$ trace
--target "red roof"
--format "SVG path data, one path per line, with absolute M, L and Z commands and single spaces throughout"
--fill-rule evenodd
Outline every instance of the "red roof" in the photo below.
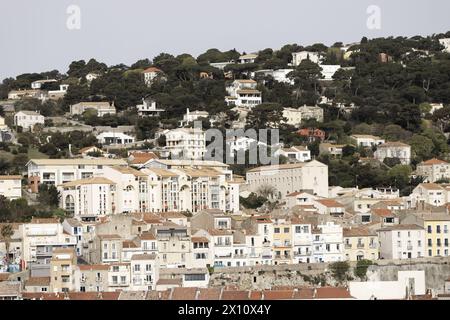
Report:
M 142 72 L 145 73 L 152 73 L 150 72 L 162 73 L 163 71 L 155 67 L 150 67 L 146 69 Z
M 421 163 L 421 165 L 427 165 L 444 164 L 448 164 L 448 162 L 435 158 L 428 160 Z

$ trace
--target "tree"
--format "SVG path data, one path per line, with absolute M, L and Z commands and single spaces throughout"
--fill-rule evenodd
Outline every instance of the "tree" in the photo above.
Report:
M 255 107 L 248 113 L 247 118 L 247 126 L 256 130 L 260 129 L 271 128 L 278 128 L 282 122 L 286 120 L 283 116 L 283 109 L 280 104 L 270 103 L 264 103 Z
M 346 280 L 348 276 L 348 272 L 350 268 L 349 262 L 345 261 L 339 261 L 333 263 L 329 265 L 332 275 L 333 278 L 340 284 L 341 284 Z
M 46 205 L 50 207 L 54 207 L 58 206 L 60 198 L 60 195 L 56 187 L 52 185 L 40 184 L 38 189 L 38 196 L 37 198 L 40 203 Z
M 14 233 L 14 232 L 13 228 L 11 224 L 7 224 L 2 226 L 0 233 L 5 242 L 6 256 L 5 258 L 6 262 L 7 267 L 9 263 L 9 252 L 11 240 L 11 238 Z
M 267 198 L 262 197 L 264 196 L 259 196 L 256 194 L 252 192 L 247 198 L 241 197 L 240 198 L 240 202 L 242 205 L 243 206 L 248 209 L 256 209 L 260 207 L 265 203 L 267 202 Z
M 362 280 L 366 280 L 367 278 L 366 276 L 368 268 L 371 265 L 373 265 L 373 263 L 371 260 L 363 259 L 358 261 L 354 270 L 355 277 L 356 276 Z

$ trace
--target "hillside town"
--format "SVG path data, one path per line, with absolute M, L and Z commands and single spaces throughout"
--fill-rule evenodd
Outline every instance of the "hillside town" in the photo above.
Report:
M 109 66 L 96 60 L 72 62 L 66 74 L 54 71 L 19 75 L 0 83 L 0 300 L 255 300 L 450 299 L 450 87 L 450 32 L 427 37 L 366 39 L 350 44 L 300 46 L 296 44 L 251 53 L 211 49 L 196 58 L 187 53 L 176 57 L 164 52 L 152 60 L 143 59 L 130 66 Z

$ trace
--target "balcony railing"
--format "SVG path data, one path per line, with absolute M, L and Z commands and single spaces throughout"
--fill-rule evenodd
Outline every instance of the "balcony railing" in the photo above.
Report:
M 294 252 L 294 256 L 311 256 L 312 252 L 311 254 L 311 251 L 307 251 L 309 252 Z
M 357 244 L 357 248 L 363 248 L 366 246 L 363 244 Z

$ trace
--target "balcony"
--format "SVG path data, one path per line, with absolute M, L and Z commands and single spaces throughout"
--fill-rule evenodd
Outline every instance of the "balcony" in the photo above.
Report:
M 412 245 L 408 245 L 407 248 L 407 250 L 413 250 L 413 246 Z
M 233 258 L 238 259 L 242 259 L 247 258 L 247 254 L 235 254 L 234 253 Z
M 362 244 L 358 243 L 357 246 L 357 248 L 361 249 L 366 247 L 365 246 L 365 245 L 361 243 Z
M 296 257 L 301 256 L 311 256 L 312 254 L 312 252 L 310 251 L 306 252 L 300 252 L 302 253 L 298 252 L 294 252 L 294 256 Z
M 275 259 L 278 260 L 292 259 L 291 258 L 291 256 L 289 255 L 275 255 Z
M 345 249 L 351 249 L 352 248 L 352 244 L 345 244 Z

